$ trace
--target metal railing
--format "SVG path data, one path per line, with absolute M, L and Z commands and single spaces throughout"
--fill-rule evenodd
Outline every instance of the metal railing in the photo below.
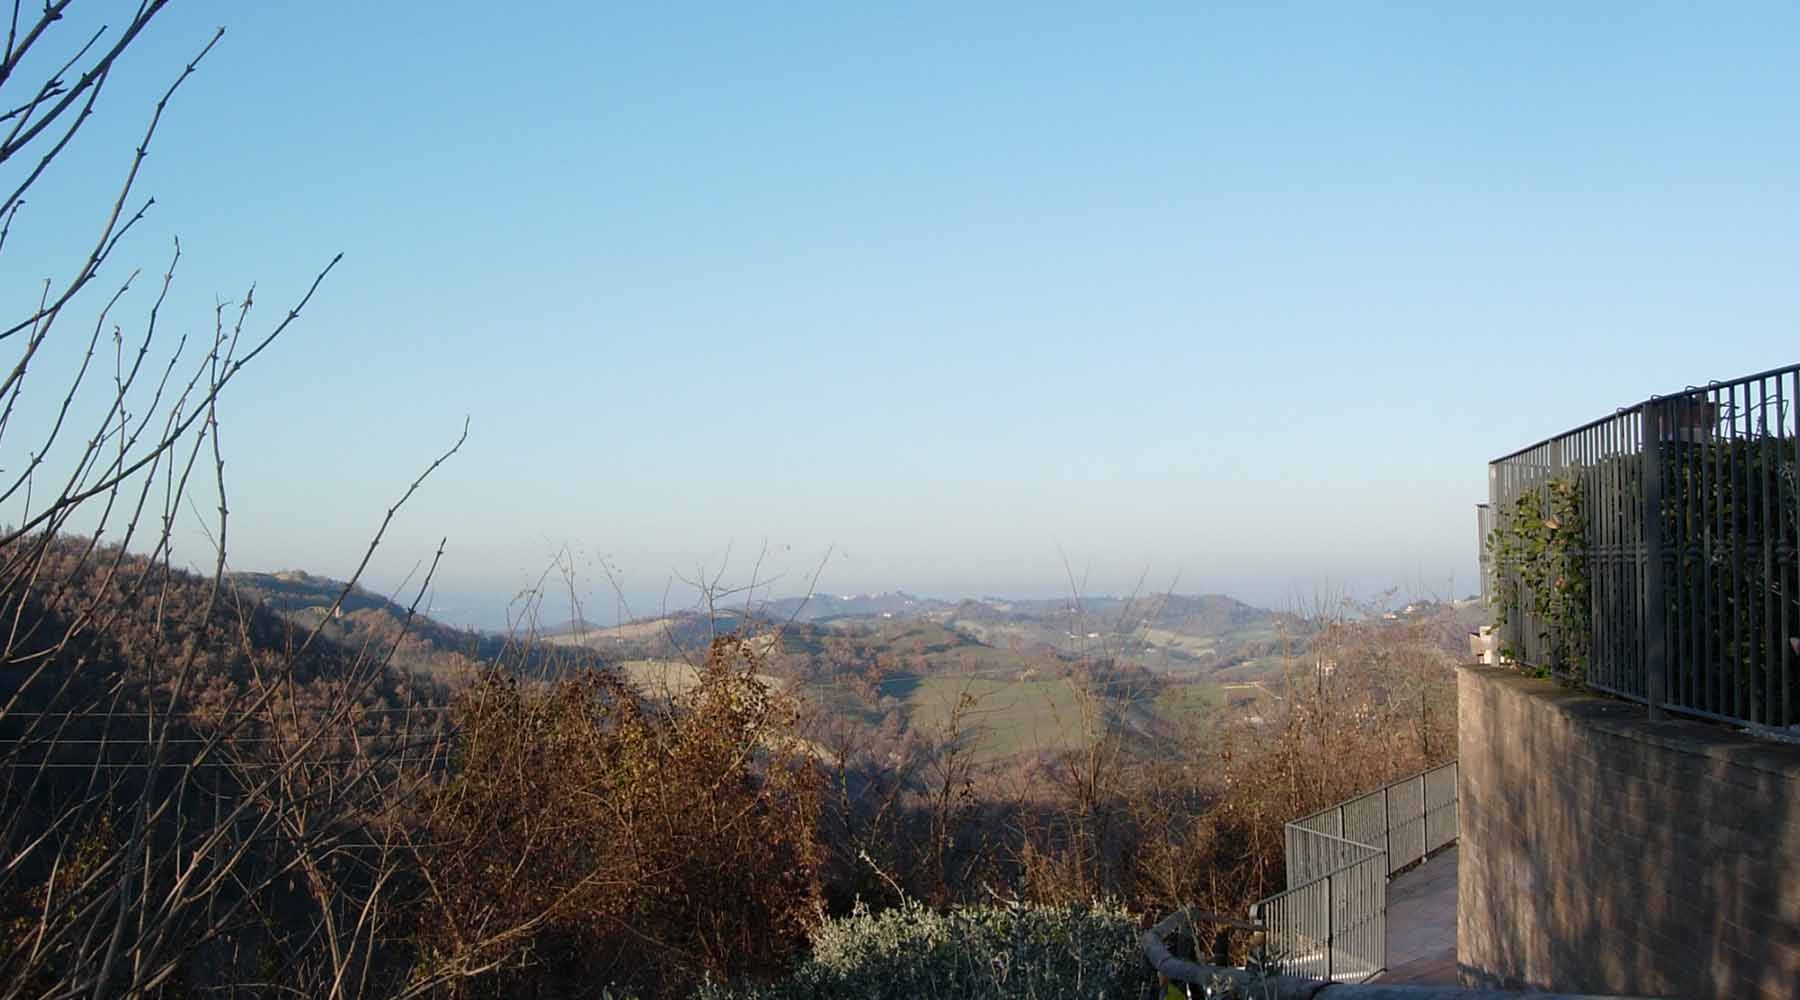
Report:
M 1387 855 L 1380 849 L 1309 831 L 1309 840 L 1331 841 L 1352 860 L 1261 901 L 1251 907 L 1251 919 L 1265 927 L 1267 954 L 1283 974 L 1333 981 L 1362 981 L 1385 968 Z
M 1265 928 L 1268 955 L 1282 974 L 1334 981 L 1360 981 L 1383 971 L 1386 961 L 1386 884 L 1389 876 L 1457 840 L 1458 763 L 1452 761 L 1286 824 L 1285 840 L 1288 889 L 1253 905 L 1250 918 Z
M 1491 564 L 1493 594 L 1509 609 L 1500 637 L 1512 656 L 1524 663 L 1581 674 L 1589 686 L 1662 709 L 1760 727 L 1785 728 L 1800 723 L 1800 493 L 1800 433 L 1795 433 L 1800 364 L 1645 401 L 1501 458 L 1489 464 L 1489 506 L 1499 526 L 1541 505 L 1553 482 L 1573 489 L 1578 500 L 1584 568 L 1588 591 L 1586 623 L 1543 621 L 1518 565 L 1502 561 Z
M 1261 1000 L 1317 1000 L 1328 987 L 1330 1000 L 1497 1000 L 1500 996 L 1534 1000 L 1600 1000 L 1594 996 L 1539 992 L 1521 993 L 1425 985 L 1394 986 L 1382 983 L 1329 985 L 1316 978 L 1257 969 L 1229 967 L 1221 956 L 1212 959 L 1213 965 L 1180 958 L 1169 948 L 1168 939 L 1180 936 L 1193 937 L 1196 914 L 1178 910 L 1144 932 L 1139 941 L 1145 958 L 1158 975 L 1172 983 L 1186 984 L 1188 995 L 1257 997 Z M 1197 918 L 1216 920 L 1216 915 L 1202 914 Z
M 1330 850 L 1321 850 L 1314 835 L 1323 835 L 1381 849 L 1389 859 L 1388 875 L 1398 871 L 1457 839 L 1457 761 L 1451 761 L 1294 821 L 1286 826 L 1286 859 L 1289 884 L 1310 879 L 1322 873 L 1321 864 L 1333 861 Z

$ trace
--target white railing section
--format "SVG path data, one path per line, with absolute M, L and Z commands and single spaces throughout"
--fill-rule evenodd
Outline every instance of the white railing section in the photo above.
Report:
M 1251 919 L 1265 928 L 1268 955 L 1284 974 L 1334 981 L 1363 981 L 1384 970 L 1386 958 L 1386 886 L 1389 876 L 1457 840 L 1457 763 L 1452 761 L 1289 823 L 1284 831 L 1288 889 L 1252 906 Z
M 1322 849 L 1314 858 L 1333 856 L 1348 860 L 1257 904 L 1251 910 L 1251 919 L 1266 928 L 1266 953 L 1283 974 L 1332 981 L 1362 981 L 1384 969 L 1386 951 L 1385 894 L 1388 866 L 1385 851 L 1307 830 L 1307 841 Z
M 1319 848 L 1308 846 L 1306 833 L 1320 833 L 1386 851 L 1389 861 L 1389 875 L 1405 868 L 1457 839 L 1457 762 L 1452 761 L 1289 823 L 1286 830 L 1288 882 L 1293 885 L 1321 874 Z

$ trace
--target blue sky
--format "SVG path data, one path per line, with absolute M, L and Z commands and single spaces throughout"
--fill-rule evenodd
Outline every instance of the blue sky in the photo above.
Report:
M 613 566 L 635 612 L 655 611 L 672 575 L 721 566 L 740 583 L 765 543 L 776 592 L 798 590 L 829 549 L 822 589 L 1051 596 L 1065 592 L 1064 555 L 1092 593 L 1125 591 L 1138 577 L 1275 604 L 1328 581 L 1360 591 L 1475 589 L 1473 504 L 1485 496 L 1485 460 L 1646 395 L 1798 361 L 1800 213 L 1799 10 L 1788 4 L 1240 5 L 592 5 L 177 4 L 133 51 L 68 165 L 22 215 L 0 286 L 15 302 L 79 242 L 161 87 L 219 23 L 228 35 L 172 106 L 140 185 L 159 204 L 120 258 L 156 272 L 176 234 L 186 253 L 167 314 L 204 332 L 215 302 L 257 281 L 261 316 L 272 322 L 335 251 L 346 257 L 294 331 L 245 379 L 225 412 L 236 568 L 347 573 L 391 500 L 470 417 L 470 442 L 398 518 L 370 580 L 390 588 L 448 535 L 437 605 L 447 619 L 486 623 L 566 545 L 599 619 L 617 604 L 598 567 Z M 205 538 L 186 527 L 178 557 L 205 563 Z

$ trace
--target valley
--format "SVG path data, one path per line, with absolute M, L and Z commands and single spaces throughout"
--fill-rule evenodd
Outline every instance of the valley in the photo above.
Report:
M 733 633 L 749 636 L 761 681 L 797 696 L 814 728 L 852 724 L 880 743 L 958 740 L 982 763 L 1055 754 L 1083 746 L 1108 733 L 1144 748 L 1178 734 L 1204 733 L 1230 721 L 1255 725 L 1314 669 L 1321 621 L 1255 607 L 1224 595 L 1157 595 L 1073 600 L 933 599 L 900 592 L 777 600 L 707 614 L 690 610 L 605 626 L 531 607 L 525 621 L 570 623 L 560 628 L 511 635 L 447 627 L 367 591 L 354 587 L 326 623 L 324 634 L 339 641 L 396 641 L 395 665 L 453 684 L 486 662 L 504 659 L 518 672 L 542 678 L 588 667 L 610 666 L 648 697 L 667 700 L 692 690 L 713 637 Z M 300 626 L 324 621 L 344 586 L 328 578 L 289 571 L 237 574 L 238 588 Z M 1480 609 L 1422 602 L 1385 625 L 1429 635 L 1447 659 Z

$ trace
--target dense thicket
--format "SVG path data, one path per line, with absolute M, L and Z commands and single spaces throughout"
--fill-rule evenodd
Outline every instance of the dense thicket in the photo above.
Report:
M 614 982 L 661 992 L 693 985 L 696 976 L 773 975 L 784 968 L 820 915 L 820 774 L 794 732 L 795 705 L 755 679 L 757 660 L 742 639 L 722 636 L 710 649 L 698 684 L 667 704 L 648 701 L 609 670 L 594 671 L 538 689 L 496 669 L 457 696 L 455 748 L 447 779 L 421 800 L 422 874 L 435 895 L 421 911 L 422 947 L 443 950 L 497 925 L 528 928 L 518 939 L 500 943 L 505 959 L 482 983 L 481 993 L 586 996 L 594 983 Z

